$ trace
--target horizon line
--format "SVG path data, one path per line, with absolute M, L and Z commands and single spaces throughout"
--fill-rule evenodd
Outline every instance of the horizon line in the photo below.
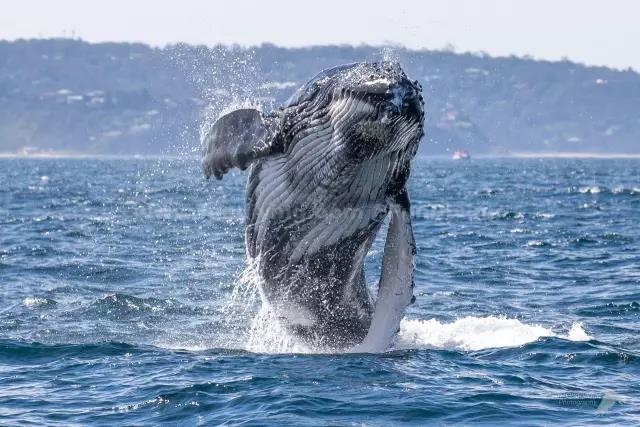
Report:
M 153 159 L 196 160 L 202 159 L 198 154 L 186 152 L 148 154 L 124 153 L 97 153 L 70 151 L 46 151 L 26 154 L 18 152 L 0 152 L 0 159 L 98 159 Z M 514 152 L 505 153 L 484 153 L 473 156 L 474 159 L 617 159 L 640 160 L 640 152 L 599 152 L 587 151 L 583 152 L 569 151 L 561 151 L 551 152 L 547 151 L 535 152 Z M 423 154 L 416 156 L 425 159 L 451 159 L 449 154 Z

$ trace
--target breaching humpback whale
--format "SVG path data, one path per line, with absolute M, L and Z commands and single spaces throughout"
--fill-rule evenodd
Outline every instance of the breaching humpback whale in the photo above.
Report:
M 413 279 L 415 247 L 411 225 L 409 196 L 406 187 L 412 161 L 423 133 L 424 104 L 419 83 L 408 78 L 398 63 L 385 61 L 344 65 L 323 71 L 299 89 L 282 108 L 267 114 L 254 109 L 239 109 L 220 117 L 204 139 L 206 150 L 202 164 L 205 175 L 220 179 L 231 168 L 250 169 L 246 189 L 246 249 L 248 258 L 256 263 L 261 278 L 260 293 L 263 301 L 292 335 L 315 348 L 369 352 L 385 351 L 391 344 L 406 308 L 413 300 Z M 387 215 L 390 219 L 385 245 L 376 302 L 368 291 L 363 268 L 364 259 Z

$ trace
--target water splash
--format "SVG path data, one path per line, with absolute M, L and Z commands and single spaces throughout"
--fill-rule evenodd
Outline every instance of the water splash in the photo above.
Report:
M 252 321 L 248 340 L 246 344 L 245 349 L 252 352 L 273 354 L 290 353 L 320 353 L 320 350 L 308 347 L 296 340 L 280 323 L 277 317 L 266 303 L 263 303 L 262 307 Z
M 484 317 L 466 316 L 449 323 L 443 323 L 435 319 L 423 320 L 404 318 L 401 323 L 396 345 L 394 349 L 453 349 L 467 351 L 474 351 L 492 348 L 517 347 L 545 337 L 557 337 L 573 341 L 587 341 L 592 339 L 584 329 L 582 323 L 574 322 L 567 334 L 561 334 L 540 325 L 528 325 L 516 319 L 499 316 L 488 316 Z M 233 291 L 228 304 L 228 324 L 235 336 L 243 336 L 245 341 L 239 347 L 251 352 L 272 354 L 291 353 L 328 353 L 327 349 L 309 347 L 299 341 L 285 329 L 267 303 L 262 300 L 259 311 L 255 311 L 256 304 L 260 303 L 259 292 L 260 277 L 256 271 L 257 262 L 252 260 Z M 238 329 L 241 324 L 245 325 L 245 332 Z M 247 324 L 247 316 L 253 316 Z
M 300 343 L 286 331 L 261 294 L 262 279 L 258 271 L 259 258 L 249 258 L 246 267 L 234 285 L 231 293 L 224 305 L 223 314 L 225 320 L 226 334 L 231 338 L 232 344 L 235 348 L 241 348 L 256 353 L 276 354 L 281 353 L 309 353 L 314 352 Z
M 558 337 L 574 341 L 585 341 L 591 339 L 580 323 L 574 323 L 567 335 L 562 335 L 540 325 L 527 325 L 516 319 L 510 319 L 504 316 L 494 316 L 480 317 L 468 316 L 456 320 L 451 323 L 442 323 L 435 319 L 425 320 L 417 320 L 403 319 L 398 341 L 398 348 L 421 348 L 452 349 L 470 351 L 504 347 L 517 347 L 537 340 L 544 337 Z
M 240 108 L 255 108 L 261 110 L 273 108 L 273 99 L 268 96 L 268 92 L 265 88 L 265 80 L 254 56 L 254 51 L 250 49 L 230 48 L 219 46 L 209 51 L 209 66 L 203 70 L 199 70 L 198 78 L 199 88 L 207 104 L 203 111 L 202 119 L 200 123 L 200 140 L 202 145 L 204 138 L 215 121 L 222 115 L 230 111 Z
M 571 341 L 588 341 L 592 339 L 592 337 L 588 335 L 588 333 L 584 330 L 582 322 L 574 322 L 571 327 L 566 338 Z
M 215 121 L 226 111 L 233 107 L 251 106 L 252 108 L 267 109 L 273 107 L 273 100 L 265 83 L 264 75 L 255 56 L 254 49 L 235 46 L 226 46 L 218 45 L 210 48 L 203 46 L 190 46 L 182 44 L 169 47 L 166 51 L 170 63 L 178 69 L 180 73 L 184 75 L 196 94 L 202 106 L 199 119 L 194 121 L 194 127 L 199 133 L 201 142 Z M 183 156 L 191 156 L 199 154 L 201 147 L 191 145 L 176 147 Z
M 381 53 L 380 53 L 383 61 L 396 62 L 400 62 L 400 56 L 397 50 L 398 49 L 391 46 L 386 46 L 382 48 Z
M 230 347 L 235 348 L 244 348 L 249 340 L 252 327 L 252 320 L 256 315 L 261 299 L 259 295 L 260 289 L 261 278 L 257 270 L 258 263 L 257 260 L 249 259 L 243 272 L 233 285 L 231 292 L 223 306 L 222 315 L 223 320 L 224 332 Z
M 484 317 L 466 316 L 449 323 L 443 323 L 435 319 L 423 320 L 404 318 L 401 323 L 396 345 L 393 349 L 451 349 L 467 351 L 474 351 L 492 348 L 517 347 L 545 337 L 557 337 L 573 341 L 587 341 L 592 339 L 584 329 L 582 323 L 574 322 L 567 334 L 561 334 L 540 325 L 528 325 L 518 320 L 504 316 L 488 316 Z M 226 323 L 230 335 L 239 339 L 234 347 L 257 353 L 275 354 L 290 353 L 326 353 L 332 351 L 321 348 L 313 348 L 299 341 L 282 326 L 278 318 L 260 294 L 261 277 L 258 272 L 258 259 L 249 259 L 247 267 L 235 285 L 226 305 L 225 312 Z

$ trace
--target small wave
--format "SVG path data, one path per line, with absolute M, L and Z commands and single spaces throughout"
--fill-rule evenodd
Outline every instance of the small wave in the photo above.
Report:
M 153 298 L 140 298 L 124 294 L 116 293 L 107 295 L 97 300 L 91 304 L 90 309 L 97 315 L 124 316 L 131 316 L 138 315 L 142 313 L 152 313 L 161 311 L 161 301 Z
M 616 187 L 612 189 L 612 193 L 614 194 L 635 195 L 640 195 L 640 187 L 624 188 L 626 187 Z
M 584 186 L 586 187 L 582 187 L 578 188 L 578 192 L 582 194 L 597 194 L 601 192 L 603 190 L 598 186 Z
M 437 203 L 429 203 L 424 206 L 426 209 L 433 210 L 438 210 L 445 209 L 447 206 L 445 204 Z
M 584 316 L 610 316 L 614 317 L 640 313 L 640 303 L 634 301 L 629 303 L 621 304 L 610 303 L 603 305 L 592 306 L 583 308 L 578 311 L 578 314 Z
M 555 218 L 556 215 L 551 213 L 536 213 L 534 216 L 534 218 L 539 219 L 545 219 L 543 220 L 551 219 Z
M 574 322 L 571 327 L 566 338 L 571 341 L 588 341 L 592 339 L 585 331 L 581 322 Z
M 46 306 L 52 306 L 56 304 L 56 301 L 52 300 L 52 299 L 36 297 L 26 297 L 23 301 L 23 305 L 28 308 L 34 308 Z
M 502 192 L 502 190 L 500 189 L 484 188 L 486 189 L 479 190 L 474 193 L 477 194 L 477 195 L 486 197 L 487 196 L 491 196 L 495 195 L 500 192 Z
M 568 191 L 571 193 L 588 194 L 601 194 L 626 195 L 633 196 L 640 195 L 640 187 L 626 187 L 620 186 L 609 188 L 604 186 L 594 185 L 592 186 L 583 186 L 577 187 L 575 186 L 569 187 Z
M 553 246 L 549 243 L 544 241 L 538 240 L 529 240 L 526 245 L 529 247 L 546 247 Z
M 525 218 L 525 214 L 520 212 L 508 211 L 496 211 L 494 212 L 490 212 L 489 217 L 490 215 L 490 219 L 495 220 L 520 220 Z
M 599 236 L 601 238 L 604 240 L 612 241 L 631 242 L 633 241 L 633 238 L 629 236 L 614 232 L 610 233 L 605 233 Z
M 590 210 L 590 209 L 595 210 L 601 210 L 601 207 L 596 203 L 585 203 L 581 205 L 580 204 L 579 209 Z
M 554 219 L 556 215 L 551 213 L 529 213 L 513 211 L 503 211 L 499 210 L 497 211 L 493 211 L 488 213 L 489 218 L 493 220 L 521 220 L 526 219 L 547 220 Z
M 491 348 L 516 347 L 532 342 L 544 337 L 558 337 L 574 341 L 586 341 L 591 339 L 580 323 L 574 323 L 566 336 L 559 335 L 551 330 L 539 325 L 527 325 L 516 319 L 510 319 L 503 316 L 478 317 L 468 316 L 449 323 L 442 323 L 435 319 L 425 320 L 402 319 L 398 345 L 402 348 L 422 348 L 451 349 L 467 351 L 473 351 Z
M 77 238 L 86 238 L 90 237 L 89 235 L 80 230 L 71 230 L 64 233 L 65 238 L 66 237 Z
M 137 345 L 111 341 L 81 344 L 63 343 L 53 344 L 5 339 L 0 338 L 0 363 L 5 362 L 18 361 L 22 363 L 28 362 L 32 363 L 41 362 L 44 360 L 59 360 L 65 357 L 91 357 L 95 355 L 105 356 L 110 355 L 138 354 L 149 351 L 153 351 L 153 347 L 137 344 Z
M 176 299 L 162 299 L 150 297 L 146 298 L 142 298 L 120 293 L 116 293 L 106 295 L 94 301 L 89 305 L 84 308 L 96 315 L 115 316 L 138 316 L 142 314 L 159 315 L 171 315 L 175 314 L 184 315 L 209 315 L 215 313 L 215 308 L 185 304 Z
M 510 230 L 510 233 L 515 233 L 519 234 L 522 233 L 526 233 L 527 231 L 526 229 L 520 228 L 514 228 Z
M 600 242 L 588 236 L 579 236 L 571 241 L 571 245 L 572 244 L 579 247 L 583 246 L 594 245 Z

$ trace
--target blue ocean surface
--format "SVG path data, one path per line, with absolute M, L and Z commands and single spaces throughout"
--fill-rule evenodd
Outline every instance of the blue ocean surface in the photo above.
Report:
M 417 243 L 416 303 L 408 309 L 395 348 L 384 354 L 315 354 L 291 347 L 282 332 L 260 322 L 260 300 L 244 267 L 244 175 L 235 171 L 222 181 L 205 180 L 195 159 L 3 159 L 0 166 L 0 425 L 223 425 L 376 426 L 442 424 L 580 425 L 591 424 L 631 425 L 640 423 L 640 160 L 618 159 L 474 159 L 469 162 L 422 158 L 414 160 L 410 185 L 414 230 Z M 381 232 L 367 261 L 366 274 L 374 292 L 385 235 Z

